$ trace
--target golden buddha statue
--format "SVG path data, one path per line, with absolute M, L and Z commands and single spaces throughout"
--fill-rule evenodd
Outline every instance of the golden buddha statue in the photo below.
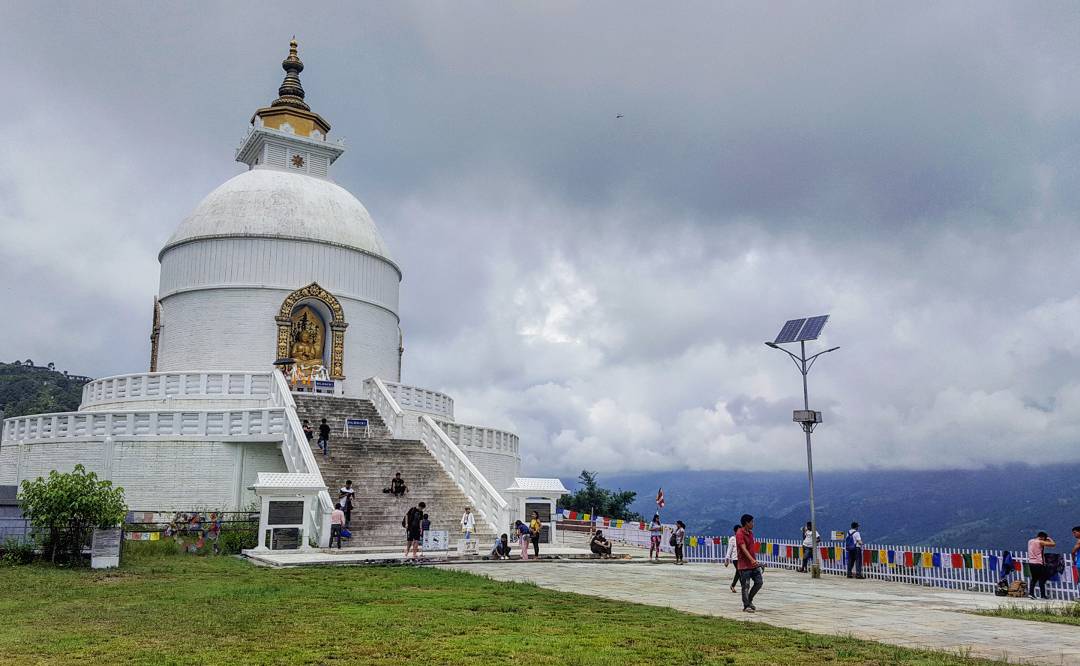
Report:
M 320 319 L 310 308 L 304 307 L 293 315 L 293 328 L 295 335 L 290 351 L 290 355 L 296 363 L 297 370 L 303 375 L 307 375 L 323 366 L 323 343 L 324 337 Z

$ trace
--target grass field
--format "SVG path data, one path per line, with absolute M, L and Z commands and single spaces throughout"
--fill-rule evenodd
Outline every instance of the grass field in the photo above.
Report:
M 1020 606 L 1016 604 L 1003 606 L 997 609 L 977 612 L 982 615 L 1064 624 L 1076 625 L 1080 626 L 1080 601 L 1066 606 L 1058 606 L 1050 605 L 1035 607 Z
M 38 565 L 0 568 L 0 658 L 3 663 L 192 663 L 508 664 L 620 664 L 972 664 L 980 662 L 959 657 L 903 649 L 846 638 L 824 636 L 540 589 L 533 585 L 497 582 L 463 573 L 411 567 L 336 567 L 278 570 L 259 568 L 231 557 L 128 557 L 123 568 L 109 572 L 53 569 Z

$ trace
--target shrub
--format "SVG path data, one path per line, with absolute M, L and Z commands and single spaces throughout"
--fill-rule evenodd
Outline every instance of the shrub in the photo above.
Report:
M 258 523 L 249 526 L 231 526 L 227 528 L 223 528 L 219 536 L 219 546 L 221 554 L 239 554 L 241 550 L 255 548 L 257 544 Z
M 94 472 L 87 473 L 82 465 L 76 465 L 72 472 L 62 474 L 53 469 L 46 480 L 40 477 L 33 481 L 26 480 L 22 482 L 18 497 L 23 513 L 41 537 L 44 556 L 55 563 L 57 559 L 79 561 L 92 529 L 96 527 L 111 527 L 120 524 L 127 512 L 123 488 L 113 487 L 111 481 L 99 480 Z
M 0 564 L 9 565 L 23 565 L 31 563 L 35 557 L 35 553 L 33 543 L 28 541 L 24 542 L 16 539 L 8 539 L 0 548 Z

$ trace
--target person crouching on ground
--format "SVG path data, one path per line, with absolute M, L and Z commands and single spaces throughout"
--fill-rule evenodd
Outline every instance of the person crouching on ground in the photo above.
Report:
M 509 543 L 509 536 L 504 532 L 496 541 L 491 552 L 491 558 L 497 560 L 509 559 L 511 551 L 511 547 Z
M 763 580 L 760 565 L 756 559 L 757 543 L 753 535 L 754 519 L 751 514 L 743 514 L 740 522 L 741 526 L 736 536 L 738 549 L 737 568 L 740 578 L 743 607 L 744 612 L 753 613 L 757 611 L 753 601 L 763 584 Z
M 650 544 L 649 559 L 653 560 L 655 551 L 655 560 L 659 561 L 660 557 L 662 533 L 663 529 L 659 513 L 655 513 L 650 525 Z
M 517 531 L 518 541 L 520 548 L 520 555 L 522 560 L 528 560 L 528 548 L 530 533 L 529 527 L 520 520 L 515 520 L 515 530 Z
M 401 473 L 399 471 L 391 481 L 389 492 L 396 497 L 401 497 L 406 493 L 407 489 L 405 482 L 401 477 Z
M 604 538 L 602 531 L 597 531 L 593 536 L 590 542 L 590 549 L 592 553 L 599 555 L 603 558 L 609 558 L 612 553 L 612 546 L 610 542 Z
M 345 524 L 345 514 L 339 502 L 334 508 L 331 515 L 331 529 L 329 547 L 332 549 L 336 538 L 338 550 L 342 549 L 341 548 L 342 531 Z
M 733 535 L 728 540 L 728 546 L 726 554 L 725 568 L 733 564 L 737 564 L 738 555 L 737 536 L 740 529 L 740 525 L 733 525 Z M 736 566 L 730 586 L 731 593 L 736 593 L 736 584 L 740 581 L 739 570 Z

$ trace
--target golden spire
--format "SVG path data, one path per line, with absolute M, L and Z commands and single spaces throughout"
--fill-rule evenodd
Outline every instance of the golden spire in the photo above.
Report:
M 279 97 L 268 106 L 257 110 L 252 118 L 253 123 L 260 119 L 264 127 L 291 132 L 303 136 L 324 140 L 331 127 L 328 122 L 316 113 L 312 112 L 308 104 L 304 101 L 305 95 L 299 76 L 305 66 L 298 56 L 298 45 L 294 35 L 290 42 L 288 56 L 282 61 L 285 77 L 278 91 Z
M 290 42 L 289 54 L 282 63 L 282 67 L 286 73 L 285 77 L 279 89 L 279 97 L 270 106 L 289 106 L 302 109 L 310 112 L 310 108 L 304 101 L 305 94 L 298 75 L 305 69 L 303 63 L 298 56 L 298 45 L 294 35 Z

